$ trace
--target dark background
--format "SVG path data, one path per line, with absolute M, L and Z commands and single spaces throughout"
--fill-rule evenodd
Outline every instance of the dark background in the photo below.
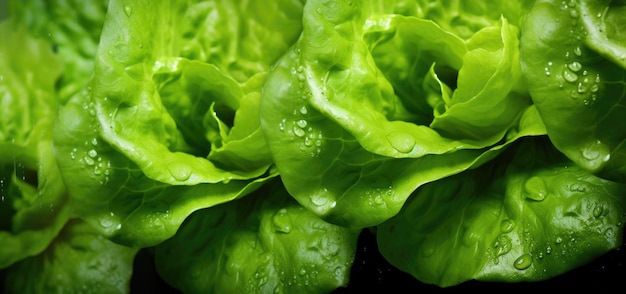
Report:
M 471 281 L 453 287 L 443 288 L 422 283 L 406 273 L 400 271 L 391 265 L 380 255 L 375 241 L 375 237 L 369 230 L 365 230 L 360 234 L 355 259 L 351 273 L 349 286 L 337 289 L 329 294 L 368 293 L 457 293 L 473 290 L 482 291 L 525 291 L 555 289 L 561 291 L 571 291 L 575 293 L 582 290 L 593 289 L 593 291 L 605 290 L 609 293 L 622 293 L 626 283 L 626 242 L 617 250 L 611 251 L 587 265 L 546 281 L 529 283 L 490 283 Z M 154 266 L 154 257 L 149 249 L 143 249 L 137 254 L 134 265 L 134 273 L 131 279 L 131 293 L 150 293 L 179 294 L 181 293 L 166 283 L 158 276 Z M 5 271 L 0 271 L 0 293 L 3 293 L 2 278 Z
M 350 283 L 347 287 L 335 290 L 332 294 L 362 293 L 457 293 L 471 290 L 484 291 L 508 291 L 512 290 L 521 291 L 555 289 L 562 291 L 575 290 L 576 292 L 589 289 L 598 290 L 604 289 L 609 290 L 613 293 L 622 293 L 620 289 L 626 289 L 626 243 L 618 250 L 614 250 L 585 266 L 546 281 L 529 283 L 490 283 L 471 281 L 457 286 L 442 288 L 432 285 L 421 283 L 410 275 L 400 271 L 388 263 L 380 254 L 373 234 L 366 229 L 360 234 L 356 255 L 351 274 Z M 180 293 L 160 279 L 154 269 L 153 258 L 149 251 L 143 250 L 137 256 L 135 264 L 136 270 L 131 283 L 131 293 Z

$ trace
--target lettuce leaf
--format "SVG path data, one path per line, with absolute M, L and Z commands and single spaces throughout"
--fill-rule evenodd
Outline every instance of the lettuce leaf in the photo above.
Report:
M 55 131 L 57 159 L 62 167 L 77 215 L 117 242 L 126 245 L 142 247 L 155 245 L 172 236 L 186 217 L 194 211 L 242 197 L 277 175 L 258 119 L 262 86 L 274 59 L 289 46 L 299 29 L 297 25 L 291 30 L 273 30 L 277 27 L 290 27 L 301 15 L 300 3 L 296 1 L 278 1 L 262 9 L 281 9 L 284 13 L 278 18 L 267 19 L 255 3 L 236 4 L 228 1 L 164 2 L 148 3 L 140 1 L 110 1 L 95 60 L 93 79 L 63 107 Z M 241 26 L 232 24 L 238 18 L 213 18 L 209 15 L 223 15 L 224 11 L 237 11 L 231 16 L 240 18 Z M 217 34 L 221 28 L 229 28 L 229 34 Z
M 559 1 L 537 1 L 527 17 L 521 42 L 521 56 L 523 72 L 528 81 L 528 88 L 546 126 L 549 136 L 556 147 L 573 161 L 588 170 L 603 177 L 624 182 L 626 178 L 624 143 L 626 136 L 626 129 L 619 127 L 626 113 L 625 102 L 626 89 L 624 85 L 626 69 L 620 57 L 626 54 L 624 47 L 624 34 L 610 33 L 624 21 L 620 12 L 624 10 L 623 1 L 598 1 L 593 4 L 589 1 L 568 2 L 564 4 Z M 603 37 L 601 33 L 610 34 Z
M 102 27 L 107 10 L 108 0 L 87 1 L 67 0 L 8 0 L 8 8 L 10 16 L 25 25 L 31 34 L 51 44 L 62 62 L 64 71 L 56 86 L 61 105 L 65 103 L 74 95 L 84 89 L 91 76 Z
M 158 245 L 155 249 L 157 270 L 167 282 L 186 293 L 327 293 L 339 287 L 347 285 L 359 231 L 327 223 L 301 206 L 290 197 L 280 182 L 275 180 L 245 198 L 196 212 L 187 219 L 175 236 Z
M 3 37 L 0 47 L 0 124 L 0 245 L 0 270 L 24 258 L 35 255 L 44 250 L 61 229 L 69 217 L 66 188 L 55 160 L 52 138 L 52 131 L 59 102 L 53 87 L 61 74 L 60 60 L 53 52 L 50 44 L 31 35 L 21 23 L 12 18 L 0 22 L 0 33 Z
M 266 82 L 261 103 L 261 122 L 269 142 L 274 162 L 289 193 L 303 205 L 332 223 L 361 228 L 376 225 L 395 215 L 412 192 L 422 184 L 452 175 L 490 160 L 508 144 L 523 136 L 543 135 L 545 131 L 533 108 L 528 95 L 519 91 L 523 84 L 518 57 L 518 30 L 504 19 L 482 30 L 467 42 L 430 21 L 414 17 L 391 14 L 375 1 L 341 3 L 322 1 L 307 1 L 304 12 L 303 31 L 298 41 L 277 63 Z M 487 59 L 494 66 L 473 75 L 481 59 Z
M 378 226 L 376 231 L 379 248 L 384 257 L 400 269 L 410 273 L 421 281 L 443 287 L 453 286 L 469 280 L 512 282 L 547 280 L 585 264 L 607 252 L 622 245 L 626 211 L 625 185 L 600 178 L 579 167 L 553 148 L 547 138 L 525 139 L 499 156 L 499 160 L 488 163 L 476 169 L 427 184 L 418 189 L 398 215 Z
M 129 293 L 129 285 L 132 272 L 133 260 L 137 249 L 113 243 L 100 234 L 86 223 L 76 220 L 71 220 L 63 229 L 57 237 L 43 253 L 23 260 L 9 268 L 3 288 L 8 293 L 22 292 L 32 293 Z

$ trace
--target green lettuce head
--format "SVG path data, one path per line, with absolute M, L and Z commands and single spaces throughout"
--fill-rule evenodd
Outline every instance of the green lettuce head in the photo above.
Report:
M 424 185 L 417 190 L 398 215 L 376 227 L 379 250 L 388 261 L 426 283 L 447 287 L 471 280 L 506 282 L 542 281 L 564 273 L 587 263 L 611 250 L 622 247 L 624 227 L 626 220 L 626 185 L 595 176 L 572 162 L 554 148 L 547 138 L 541 137 L 521 141 L 494 160 L 478 168 Z
M 304 8 L 303 29 L 297 43 L 277 62 L 264 87 L 261 109 L 261 120 L 274 160 L 288 191 L 304 206 L 331 222 L 351 227 L 365 227 L 375 225 L 395 215 L 412 192 L 420 185 L 452 175 L 492 159 L 507 145 L 520 137 L 543 134 L 545 130 L 524 88 L 519 61 L 519 28 L 504 17 L 495 19 L 485 18 L 485 25 L 465 39 L 435 22 L 415 16 L 422 10 L 401 1 L 307 1 Z
M 326 293 L 348 284 L 359 231 L 328 223 L 300 205 L 287 193 L 280 181 L 274 180 L 245 198 L 195 212 L 184 223 L 176 235 L 157 246 L 155 252 L 157 270 L 167 282 L 185 293 Z
M 545 124 L 551 140 L 558 149 L 583 168 L 603 177 L 624 182 L 626 178 L 626 150 L 623 143 L 626 138 L 626 129 L 621 126 L 626 115 L 626 36 L 624 32 L 626 21 L 623 16 L 626 11 L 626 6 L 623 1 L 588 1 L 537 1 L 533 8 L 527 16 L 521 46 L 522 68 L 528 81 L 528 88 Z
M 161 1 L 154 3 L 139 1 L 110 1 L 96 56 L 93 79 L 63 107 L 55 131 L 56 157 L 63 169 L 77 214 L 118 242 L 135 246 L 154 245 L 172 236 L 180 224 L 191 212 L 241 197 L 276 175 L 271 157 L 258 118 L 262 85 L 273 62 L 297 37 L 302 8 L 300 1 L 277 1 L 270 3 L 236 3 L 229 1 Z M 265 18 L 266 10 L 282 11 L 274 18 Z
M 117 244 L 109 240 L 88 224 L 75 218 L 68 222 L 45 250 L 39 254 L 25 259 L 8 268 L 2 290 L 11 293 L 19 292 L 32 293 L 129 293 L 134 259 L 137 249 Z
M 52 132 L 59 102 L 54 87 L 61 74 L 61 61 L 54 53 L 50 44 L 31 35 L 21 23 L 12 18 L 0 22 L 0 34 L 3 40 L 0 44 L 0 129 L 0 245 L 0 270 L 24 258 L 35 255 L 43 251 L 62 228 L 69 216 L 66 188 L 54 156 Z
M 63 69 L 63 74 L 55 86 L 60 103 L 64 104 L 74 95 L 83 89 L 93 73 L 94 60 L 109 0 L 84 1 L 76 0 L 8 0 L 8 12 L 11 17 L 24 24 L 31 34 L 51 44 L 56 54 L 61 61 Z

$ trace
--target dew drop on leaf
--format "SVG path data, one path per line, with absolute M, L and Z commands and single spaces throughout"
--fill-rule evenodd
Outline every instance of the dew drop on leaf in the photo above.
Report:
M 529 268 L 532 263 L 532 257 L 528 254 L 523 254 L 514 261 L 514 267 L 519 270 L 523 270 Z
M 599 218 L 604 212 L 604 207 L 602 203 L 596 203 L 593 210 L 593 215 L 595 218 Z
M 131 6 L 129 5 L 124 5 L 123 8 L 124 12 L 127 17 L 130 17 L 131 16 L 133 11 Z
M 386 135 L 388 141 L 394 149 L 401 153 L 408 153 L 412 151 L 415 145 L 415 141 L 414 137 L 409 134 L 401 132 L 392 132 Z
M 573 71 L 576 72 L 580 71 L 582 69 L 582 65 L 579 62 L 575 61 L 569 64 L 568 63 L 568 68 Z
M 578 75 L 575 73 L 574 73 L 567 69 L 566 68 L 563 72 L 563 76 L 566 81 L 570 82 L 574 82 L 578 80 Z
M 541 177 L 533 176 L 527 180 L 524 184 L 524 190 L 526 194 L 526 198 L 531 199 L 537 201 L 543 201 L 546 196 L 548 194 L 545 182 Z
M 514 227 L 514 223 L 513 221 L 509 219 L 506 219 L 501 221 L 500 226 L 501 232 L 506 233 L 510 232 L 512 231 Z
M 171 163 L 168 167 L 168 170 L 170 174 L 175 180 L 180 181 L 184 181 L 190 178 L 192 172 L 190 166 L 184 163 L 178 162 L 173 162 L 175 163 Z
M 290 233 L 292 226 L 292 224 L 286 209 L 283 208 L 278 211 L 273 215 L 272 219 L 272 223 L 275 231 L 281 233 L 286 233 L 284 234 Z

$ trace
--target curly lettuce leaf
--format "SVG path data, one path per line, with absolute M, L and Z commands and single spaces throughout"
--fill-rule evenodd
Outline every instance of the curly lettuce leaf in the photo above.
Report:
M 185 293 L 327 293 L 339 287 L 347 285 L 359 231 L 327 223 L 294 201 L 279 182 L 275 181 L 249 197 L 199 211 L 190 216 L 174 237 L 157 246 L 155 250 L 157 271 L 166 281 Z
M 276 57 L 289 46 L 299 28 L 295 20 L 300 18 L 297 2 L 278 1 L 261 9 L 254 4 L 235 4 L 229 1 L 161 2 L 157 4 L 138 1 L 112 1 L 103 32 L 97 57 L 93 87 L 94 108 L 100 124 L 102 137 L 139 166 L 148 177 L 166 183 L 187 185 L 246 179 L 261 175 L 271 164 L 271 158 L 260 132 L 260 123 L 247 123 L 248 127 L 233 134 L 233 141 L 244 140 L 252 146 L 259 147 L 254 150 L 239 149 L 230 153 L 256 164 L 235 170 L 212 161 L 211 147 L 228 146 L 221 143 L 229 133 L 230 126 L 236 129 L 239 107 L 254 107 L 255 103 L 240 104 L 245 95 L 242 85 L 268 70 Z M 265 18 L 263 12 L 273 8 L 276 18 Z M 226 18 L 212 18 L 231 10 L 235 11 Z M 245 116 L 255 111 L 242 109 Z M 229 29 L 228 34 L 220 33 L 221 28 Z M 276 27 L 292 29 L 274 31 Z M 261 92 L 259 87 L 248 92 Z M 238 19 L 242 25 L 232 25 Z M 268 155 L 261 160 L 259 154 Z M 240 118 L 252 122 L 249 118 Z
M 109 0 L 86 1 L 68 0 L 25 0 L 8 0 L 8 13 L 26 26 L 31 34 L 47 41 L 53 45 L 56 53 L 62 61 L 64 72 L 56 86 L 60 102 L 63 104 L 69 100 L 71 96 L 81 91 L 89 80 L 93 71 L 94 61 Z
M 615 45 L 624 43 L 624 35 L 617 33 L 602 38 L 598 32 L 619 26 L 623 4 L 619 1 L 600 1 L 593 4 L 589 1 L 568 2 L 556 1 L 537 1 L 526 19 L 521 40 L 521 56 L 523 73 L 528 81 L 528 88 L 546 126 L 548 134 L 556 147 L 580 166 L 596 174 L 610 179 L 622 181 L 626 180 L 626 174 L 624 141 L 626 137 L 626 129 L 620 127 L 626 114 L 625 100 L 626 90 L 626 68 L 619 60 L 619 56 L 626 54 L 622 47 Z M 610 51 L 596 51 L 600 47 Z M 606 8 L 600 12 L 599 6 Z
M 525 15 L 532 5 L 534 0 L 509 1 L 505 0 L 481 1 L 450 0 L 444 1 L 416 0 L 418 1 L 408 1 L 403 5 L 405 10 L 415 11 L 414 15 L 418 17 L 431 20 L 435 22 L 446 30 L 453 33 L 461 38 L 465 40 L 470 39 L 476 32 L 497 22 L 503 17 L 507 19 L 513 24 L 517 26 L 523 22 Z
M 86 223 L 76 220 L 71 220 L 63 229 L 58 236 L 42 254 L 24 260 L 10 267 L 4 281 L 3 290 L 7 293 L 116 293 L 130 293 L 130 280 L 133 268 L 133 262 L 137 249 L 115 244 L 98 233 Z
M 59 169 L 55 160 L 51 134 L 59 101 L 54 89 L 55 82 L 59 79 L 61 72 L 61 62 L 53 52 L 50 44 L 29 34 L 23 24 L 11 18 L 0 23 L 0 33 L 3 37 L 0 47 L 0 114 L 0 245 L 0 268 L 4 268 L 24 258 L 35 255 L 44 250 L 61 229 L 69 215 L 66 190 Z
M 301 18 L 298 1 L 277 1 L 261 8 L 252 3 L 235 4 L 229 1 L 164 2 L 148 3 L 141 1 L 111 1 L 97 52 L 93 79 L 62 108 L 55 132 L 57 156 L 72 196 L 73 207 L 78 215 L 116 242 L 139 247 L 155 245 L 172 236 L 186 217 L 194 211 L 242 197 L 277 175 L 259 120 L 261 90 L 273 61 L 290 43 L 299 29 L 296 20 Z M 226 18 L 212 16 L 221 15 L 226 11 L 237 11 Z M 276 18 L 266 18 L 264 12 L 270 9 Z M 230 34 L 221 34 L 219 29 L 228 26 Z M 274 30 L 283 26 L 291 29 Z M 238 26 L 230 26 L 239 19 Z
M 275 177 L 277 173 L 271 170 L 259 177 L 246 180 L 234 180 L 227 182 L 187 185 L 174 185 L 156 181 L 146 176 L 142 169 L 99 136 L 94 113 L 89 105 L 90 99 L 86 94 L 73 97 L 61 110 L 55 129 L 55 146 L 57 150 L 56 156 L 71 194 L 72 206 L 76 214 L 84 219 L 106 236 L 119 243 L 139 247 L 152 246 L 172 236 L 187 216 L 198 209 L 209 207 L 241 197 L 257 188 L 268 179 Z M 172 171 L 179 176 L 186 171 L 183 161 L 180 169 L 167 170 L 168 174 Z
M 600 178 L 579 167 L 553 148 L 548 138 L 526 139 L 486 165 L 423 186 L 415 192 L 398 215 L 377 227 L 377 242 L 384 257 L 398 268 L 411 274 L 422 282 L 447 287 L 471 280 L 508 282 L 541 281 L 564 273 L 589 262 L 610 250 L 619 248 L 622 243 L 626 211 L 625 185 Z
M 264 87 L 261 105 L 261 120 L 274 160 L 287 189 L 301 204 L 331 222 L 352 227 L 365 227 L 375 225 L 394 215 L 412 192 L 422 184 L 452 175 L 490 160 L 509 144 L 521 137 L 545 134 L 545 130 L 528 96 L 517 91 L 522 83 L 519 64 L 508 59 L 517 57 L 517 30 L 504 21 L 482 31 L 469 44 L 430 21 L 390 13 L 376 5 L 377 1 L 352 3 L 325 1 L 308 1 L 305 6 L 303 32 L 297 43 L 275 65 Z M 486 56 L 495 61 L 492 69 L 479 77 L 464 73 L 459 76 L 460 83 L 457 88 L 457 76 L 464 66 L 475 70 L 476 60 Z M 436 113 L 432 105 L 438 105 L 438 130 L 429 125 Z M 490 90 L 491 86 L 499 89 L 495 95 L 486 95 Z M 485 107 L 493 107 L 494 113 L 483 114 Z M 500 126 L 485 128 L 486 120 Z M 457 130 L 458 125 L 468 126 L 468 130 Z M 479 121 L 471 126 L 467 121 Z M 470 53 L 478 50 L 473 58 Z
M 581 20 L 587 34 L 586 38 L 587 40 L 586 44 L 595 51 L 609 59 L 615 63 L 626 69 L 626 21 L 623 16 L 626 12 L 626 3 L 622 1 L 605 0 L 597 1 L 584 0 L 579 1 Z

